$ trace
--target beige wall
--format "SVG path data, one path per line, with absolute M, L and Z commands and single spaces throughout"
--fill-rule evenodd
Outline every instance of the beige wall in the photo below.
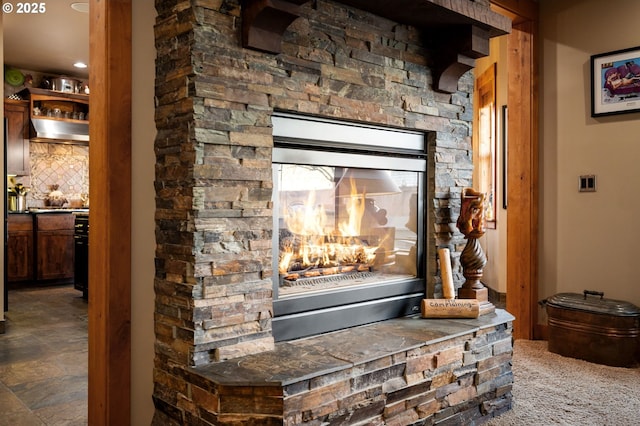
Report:
M 155 191 L 153 186 L 155 161 L 154 146 L 155 131 L 154 108 L 155 52 L 153 28 L 156 14 L 153 0 L 133 1 L 133 25 L 132 142 L 132 317 L 132 369 L 131 386 L 132 410 L 131 425 L 150 425 L 153 414 L 152 394 L 153 390 L 153 380 L 152 373 L 154 354 L 153 312 L 154 308 L 154 260 L 155 250 L 154 219 Z
M 590 117 L 590 55 L 637 46 L 639 42 L 637 24 L 640 13 L 640 3 L 636 0 L 562 0 L 541 0 L 540 37 L 541 58 L 540 135 L 540 265 L 539 298 L 543 299 L 559 292 L 581 292 L 585 289 L 605 291 L 605 297 L 625 300 L 640 305 L 640 282 L 637 271 L 640 261 L 637 257 L 636 245 L 640 232 L 635 226 L 640 204 L 636 189 L 640 179 L 640 113 L 598 118 Z M 583 174 L 595 174 L 597 178 L 597 193 L 578 193 L 578 177 Z M 547 321 L 542 314 L 541 321 Z

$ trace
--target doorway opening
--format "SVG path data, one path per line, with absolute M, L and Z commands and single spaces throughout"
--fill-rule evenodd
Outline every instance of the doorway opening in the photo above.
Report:
M 46 111 L 51 112 L 50 123 L 63 124 L 74 122 L 88 126 L 84 109 L 82 121 L 65 97 L 75 97 L 88 104 L 88 95 L 78 93 L 80 85 L 51 87 L 49 76 L 72 75 L 86 84 L 89 77 L 86 70 L 75 69 L 68 55 L 78 46 L 74 60 L 89 61 L 89 11 L 76 11 L 63 2 L 43 4 L 46 9 L 26 14 L 10 13 L 5 6 L 2 26 L 5 72 L 4 101 L 23 111 L 22 127 L 16 131 L 25 135 L 21 160 L 25 167 L 8 169 L 5 162 L 5 192 L 18 183 L 29 190 L 22 206 L 11 206 L 8 198 L 5 203 L 5 226 L 11 224 L 4 237 L 5 271 L 3 285 L 6 316 L 5 338 L 13 343 L 34 334 L 25 352 L 20 351 L 20 346 L 7 345 L 13 352 L 14 359 L 22 365 L 49 365 L 47 371 L 31 367 L 32 375 L 21 377 L 26 383 L 57 384 L 58 390 L 53 389 L 49 398 L 35 401 L 36 393 L 19 391 L 24 383 L 12 381 L 11 388 L 31 411 L 22 413 L 24 420 L 38 411 L 38 418 L 47 418 L 51 423 L 62 422 L 67 415 L 80 420 L 87 417 L 88 374 L 87 335 L 88 306 L 81 290 L 74 289 L 73 279 L 74 263 L 74 210 L 80 207 L 79 194 L 88 192 L 88 147 L 66 143 L 48 138 L 31 143 L 32 117 Z M 58 205 L 46 205 L 46 193 L 55 184 L 66 193 L 65 202 Z M 42 41 L 49 38 L 46 31 L 53 31 L 57 37 L 68 37 L 69 43 L 60 42 L 57 49 Z M 52 98 L 34 104 L 29 94 L 41 91 Z M 74 408 L 70 411 L 54 408 L 63 398 Z M 11 207 L 11 219 L 19 218 L 15 229 L 7 211 Z M 12 265 L 20 268 L 7 268 L 7 256 Z M 61 339 L 65 344 L 55 345 L 55 339 Z M 14 159 L 5 151 L 5 160 Z M 12 126 L 5 121 L 5 132 Z M 8 246 L 7 233 L 13 242 Z

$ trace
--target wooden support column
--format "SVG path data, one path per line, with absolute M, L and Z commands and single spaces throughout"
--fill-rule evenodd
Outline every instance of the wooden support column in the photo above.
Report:
M 89 422 L 91 426 L 130 425 L 131 409 L 130 393 L 131 347 L 131 183 L 131 0 L 90 0 L 90 144 L 89 157 L 91 206 L 90 210 L 89 309 Z
M 507 260 L 507 310 L 516 317 L 514 324 L 514 338 L 533 339 L 533 330 L 537 322 L 538 266 L 538 157 L 538 107 L 535 39 L 537 34 L 537 21 L 526 21 L 513 25 L 512 33 L 508 37 L 508 104 L 509 108 L 508 125 L 509 138 L 508 161 L 508 187 Z

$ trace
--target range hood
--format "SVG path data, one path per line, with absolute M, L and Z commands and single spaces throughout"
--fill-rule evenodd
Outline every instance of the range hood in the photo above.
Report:
M 89 123 L 71 122 L 61 121 L 42 118 L 32 117 L 31 120 L 32 127 L 30 140 L 34 142 L 58 142 L 81 143 L 87 144 L 89 141 Z
M 17 94 L 23 99 L 30 101 L 30 142 L 53 142 L 58 143 L 81 144 L 89 144 L 89 121 L 65 118 L 60 118 L 60 114 L 55 116 L 45 115 L 47 111 L 58 110 L 59 113 L 67 113 L 78 112 L 88 119 L 89 109 L 89 96 L 85 94 L 69 93 L 29 87 L 22 90 Z

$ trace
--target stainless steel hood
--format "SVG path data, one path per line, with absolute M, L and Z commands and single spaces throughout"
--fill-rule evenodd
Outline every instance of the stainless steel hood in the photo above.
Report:
M 76 122 L 71 122 L 32 117 L 31 120 L 32 125 L 31 132 L 31 136 L 30 140 L 34 142 L 62 142 L 82 144 L 88 144 L 89 140 L 89 126 L 88 122 L 84 123 Z

